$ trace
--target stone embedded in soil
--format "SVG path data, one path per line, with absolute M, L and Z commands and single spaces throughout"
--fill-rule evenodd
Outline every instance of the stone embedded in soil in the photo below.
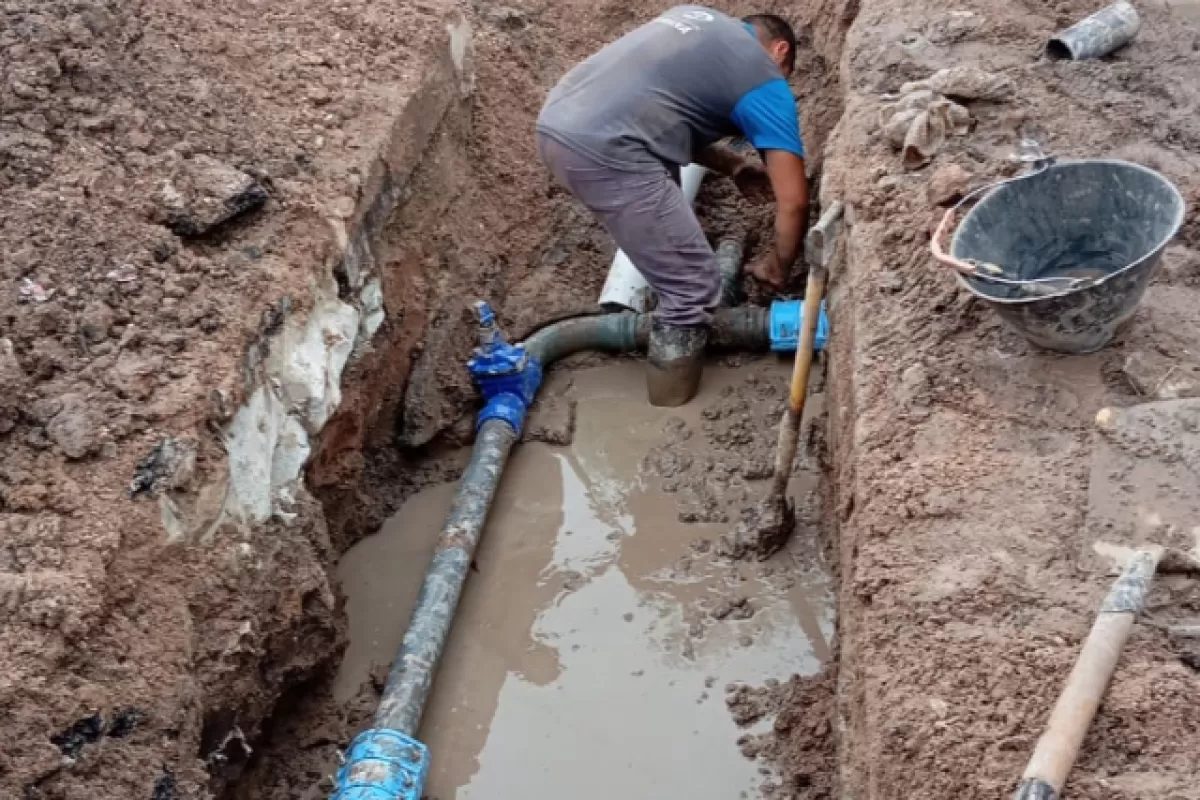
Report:
M 160 441 L 150 453 L 138 463 L 129 490 L 130 497 L 146 492 L 153 493 L 166 490 L 179 490 L 187 487 L 195 473 L 197 450 L 196 444 L 191 441 L 169 437 Z
M 119 355 L 114 366 L 107 376 L 108 385 L 122 397 L 134 400 L 147 400 L 155 390 L 164 364 L 162 357 L 156 356 L 147 357 L 126 349 Z
M 28 378 L 15 356 L 12 342 L 4 337 L 0 342 L 0 386 L 4 387 L 0 394 L 0 434 L 7 433 L 15 427 L 20 411 L 20 397 L 28 383 Z
M 1151 351 L 1137 350 L 1127 356 L 1122 366 L 1122 371 L 1133 388 L 1142 396 L 1154 400 L 1182 399 L 1200 396 L 1200 368 Z
M 964 168 L 957 164 L 950 164 L 938 168 L 933 174 L 927 187 L 927 197 L 933 206 L 948 206 L 959 201 L 965 195 L 971 180 L 971 175 Z
M 69 459 L 76 460 L 84 458 L 95 450 L 99 444 L 99 433 L 96 421 L 87 401 L 81 396 L 76 394 L 68 394 L 59 398 L 61 409 L 47 425 L 47 434 Z
M 240 215 L 262 206 L 268 199 L 267 191 L 255 178 L 232 166 L 205 155 L 196 155 L 182 163 L 174 175 L 163 183 L 160 192 L 160 213 L 167 226 L 179 236 L 192 237 L 205 235 L 220 225 Z
M 85 306 L 79 321 L 79 331 L 89 343 L 98 344 L 108 338 L 114 319 L 113 311 L 106 303 L 100 300 L 92 300 Z

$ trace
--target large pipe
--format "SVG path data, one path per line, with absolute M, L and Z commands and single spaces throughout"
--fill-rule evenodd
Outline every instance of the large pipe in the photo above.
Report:
M 1126 0 L 1120 0 L 1053 36 L 1048 42 L 1045 51 L 1048 58 L 1055 60 L 1081 60 L 1101 58 L 1130 43 L 1136 36 L 1140 28 L 1140 18 L 1134 6 Z
M 638 269 L 623 251 L 619 250 L 615 255 L 599 299 L 600 306 L 612 311 L 627 310 L 644 313 L 650 309 L 650 300 L 651 290 L 647 282 Z M 696 164 L 689 164 L 681 170 L 680 184 L 688 204 L 693 204 L 706 172 L 705 168 Z
M 519 436 L 526 409 L 535 397 L 543 368 L 564 357 L 585 350 L 628 352 L 646 348 L 650 325 L 650 315 L 627 313 L 565 319 L 536 332 L 521 346 L 506 345 L 496 328 L 490 309 L 480 303 L 481 347 L 471 366 L 487 400 L 470 462 L 461 480 L 374 720 L 376 726 L 358 736 L 348 750 L 346 764 L 339 772 L 334 800 L 419 800 L 429 768 L 429 751 L 415 736 L 473 556 L 480 539 L 511 448 Z M 718 349 L 794 351 L 800 313 L 795 303 L 776 303 L 769 309 L 750 307 L 717 309 L 709 344 Z

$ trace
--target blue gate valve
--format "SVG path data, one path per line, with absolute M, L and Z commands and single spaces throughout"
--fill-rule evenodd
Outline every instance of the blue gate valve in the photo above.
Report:
M 473 383 L 486 403 L 478 416 L 476 430 L 489 420 L 498 419 L 507 422 L 517 434 L 521 433 L 525 416 L 536 395 L 542 381 L 542 368 L 537 359 L 530 355 L 523 344 L 510 344 L 505 338 L 497 323 L 495 315 L 488 302 L 478 301 L 474 306 L 478 322 L 478 344 L 467 364 Z

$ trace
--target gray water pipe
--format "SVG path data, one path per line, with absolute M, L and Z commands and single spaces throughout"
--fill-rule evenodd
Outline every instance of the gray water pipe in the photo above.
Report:
M 1045 51 L 1048 58 L 1059 60 L 1080 60 L 1100 58 L 1108 55 L 1132 41 L 1140 30 L 1140 18 L 1134 6 L 1125 0 L 1121 0 L 1101 10 L 1055 35 L 1048 41 Z
M 420 800 L 431 760 L 428 748 L 415 738 L 432 682 L 458 605 L 461 592 L 511 449 L 519 437 L 526 410 L 536 395 L 543 369 L 562 358 L 588 349 L 621 354 L 646 348 L 651 316 L 631 312 L 565 319 L 536 332 L 521 345 L 509 345 L 500 337 L 491 309 L 478 303 L 482 344 L 468 365 L 485 401 L 470 462 L 462 477 L 427 572 L 397 658 L 391 670 L 372 728 L 359 735 L 348 749 L 332 800 Z M 770 309 L 750 307 L 717 309 L 709 344 L 717 350 L 794 351 L 800 323 L 798 302 L 775 302 Z

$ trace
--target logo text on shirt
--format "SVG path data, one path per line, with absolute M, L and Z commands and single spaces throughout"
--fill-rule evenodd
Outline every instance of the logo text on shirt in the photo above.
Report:
M 699 29 L 699 23 L 715 21 L 714 15 L 701 10 L 690 10 L 681 13 L 682 20 L 666 16 L 659 17 L 654 21 L 672 27 L 682 35 Z

